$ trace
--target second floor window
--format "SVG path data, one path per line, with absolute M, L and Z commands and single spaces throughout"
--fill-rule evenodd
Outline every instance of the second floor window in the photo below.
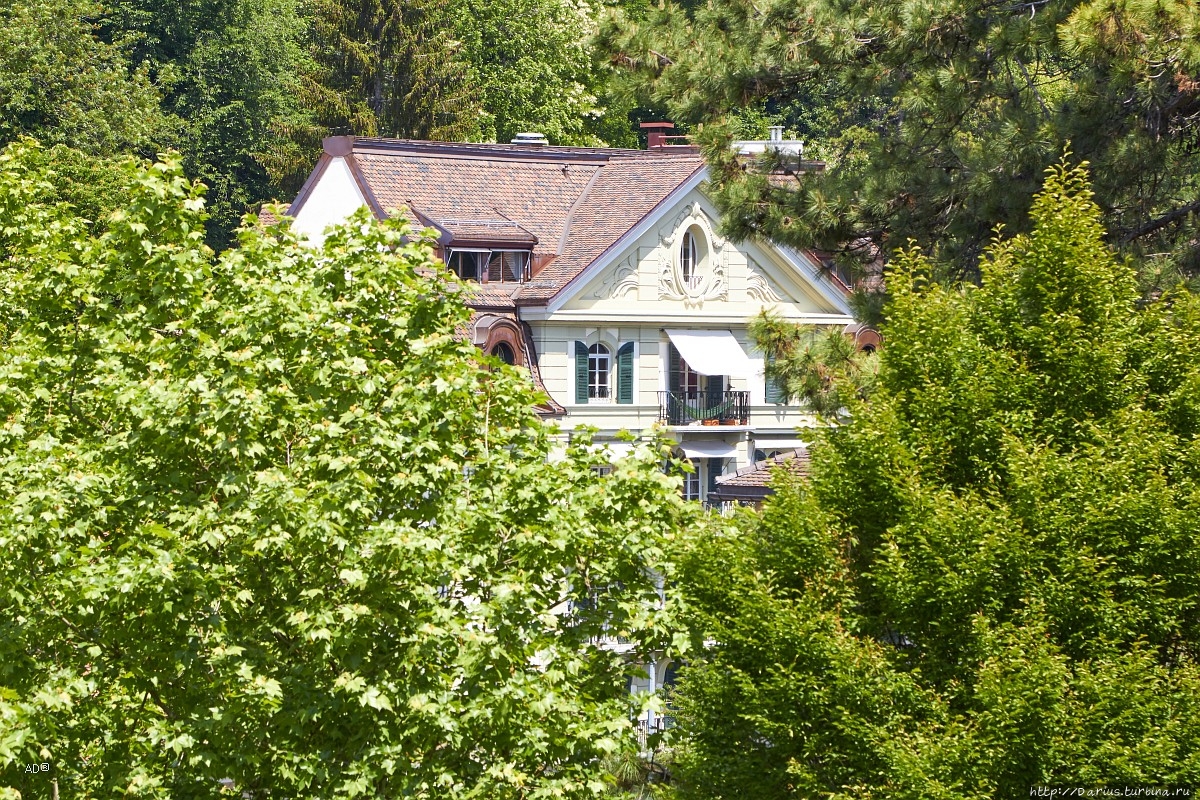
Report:
M 601 344 L 594 344 L 588 350 L 588 399 L 606 399 L 610 397 L 611 374 L 611 354 L 607 347 Z
M 635 343 L 630 341 L 621 344 L 614 349 L 608 345 L 600 343 L 588 344 L 577 339 L 574 343 L 575 403 L 584 404 L 594 401 L 612 401 L 618 404 L 630 404 L 634 402 Z

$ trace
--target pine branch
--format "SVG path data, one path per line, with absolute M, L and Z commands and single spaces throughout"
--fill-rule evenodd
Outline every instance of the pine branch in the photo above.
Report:
M 1119 240 L 1120 244 L 1127 244 L 1146 235 L 1159 230 L 1178 221 L 1195 212 L 1200 210 L 1200 199 L 1184 205 L 1128 231 L 1121 236 Z

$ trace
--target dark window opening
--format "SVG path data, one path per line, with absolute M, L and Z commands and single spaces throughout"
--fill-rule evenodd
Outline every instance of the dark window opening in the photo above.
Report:
M 451 250 L 447 264 L 448 268 L 462 280 L 478 281 L 480 277 L 480 271 L 481 263 L 485 262 L 488 253 L 456 250 Z
M 511 365 L 515 365 L 515 354 L 512 348 L 507 343 L 501 342 L 494 346 L 491 351 L 491 355 L 497 358 L 506 364 Z

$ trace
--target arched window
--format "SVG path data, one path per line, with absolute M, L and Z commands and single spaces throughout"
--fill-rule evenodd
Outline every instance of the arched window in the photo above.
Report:
M 588 350 L 588 399 L 606 399 L 610 397 L 611 375 L 611 352 L 605 345 L 597 343 L 590 346 Z
M 687 286 L 693 287 L 698 279 L 698 266 L 699 254 L 694 234 L 689 230 L 684 233 L 681 245 L 680 256 L 680 266 L 682 279 Z
M 491 354 L 506 364 L 511 365 L 515 365 L 515 355 L 513 349 L 507 343 L 501 342 L 492 347 Z

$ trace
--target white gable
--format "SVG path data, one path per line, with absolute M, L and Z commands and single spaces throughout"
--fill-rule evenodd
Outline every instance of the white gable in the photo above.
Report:
M 356 182 L 344 157 L 332 157 L 298 210 L 291 210 L 295 219 L 293 226 L 294 230 L 305 236 L 312 245 L 319 246 L 323 243 L 325 232 L 328 227 L 344 222 L 359 208 L 366 205 L 366 200 Z
M 587 314 L 609 318 L 708 319 L 741 323 L 768 307 L 790 320 L 845 324 L 851 315 L 843 294 L 808 256 L 761 241 L 734 243 L 716 234 L 718 212 L 696 187 L 679 197 L 637 228 L 627 240 L 592 266 L 549 306 L 549 315 L 560 318 Z M 685 238 L 690 237 L 688 248 L 691 258 L 682 256 Z

